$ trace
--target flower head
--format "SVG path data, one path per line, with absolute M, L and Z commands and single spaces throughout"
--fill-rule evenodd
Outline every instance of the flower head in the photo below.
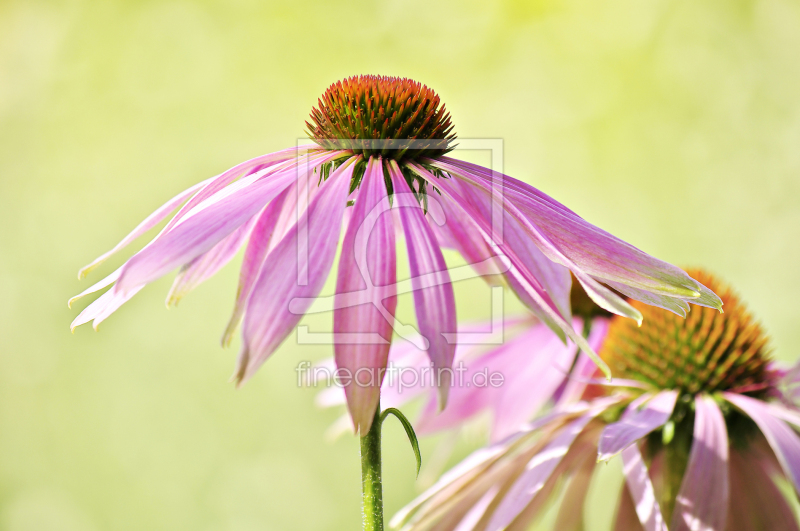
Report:
M 316 299 L 332 267 L 342 229 L 345 224 L 334 299 L 323 301 L 322 308 L 332 310 L 336 364 L 349 370 L 385 368 L 393 333 L 406 338 L 414 329 L 394 320 L 397 294 L 413 290 L 419 332 L 428 356 L 437 369 L 451 367 L 455 350 L 456 314 L 451 280 L 440 247 L 453 246 L 481 275 L 500 274 L 537 317 L 592 356 L 595 352 L 573 328 L 569 300 L 570 270 L 594 301 L 606 310 L 641 321 L 641 313 L 616 293 L 685 314 L 689 302 L 719 308 L 722 302 L 709 290 L 677 268 L 652 257 L 592 225 L 562 205 L 527 184 L 482 167 L 444 156 L 455 138 L 445 109 L 431 89 L 406 79 L 376 76 L 358 76 L 333 85 L 320 100 L 308 125 L 315 144 L 264 155 L 242 163 L 177 195 L 148 217 L 116 246 L 80 272 L 82 276 L 177 210 L 158 235 L 117 270 L 78 297 L 113 286 L 80 314 L 72 327 L 91 321 L 96 326 L 147 284 L 175 269 L 180 269 L 167 301 L 174 303 L 221 268 L 244 246 L 244 255 L 234 309 L 222 342 L 228 343 L 241 323 L 243 342 L 234 376 L 239 383 L 246 381 L 282 343 Z M 379 398 L 381 377 L 368 386 L 347 385 L 348 408 L 360 432 L 368 432 Z M 402 227 L 412 275 L 410 282 L 396 282 L 395 223 Z M 449 382 L 441 379 L 439 402 L 445 404 Z
M 780 389 L 795 371 L 782 372 L 769 360 L 766 335 L 729 288 L 702 271 L 693 275 L 721 295 L 728 311 L 723 314 L 701 310 L 685 320 L 675 320 L 666 312 L 634 303 L 647 316 L 641 329 L 630 328 L 622 319 L 613 318 L 599 352 L 623 380 L 610 386 L 588 386 L 583 400 L 560 407 L 504 440 L 474 453 L 398 515 L 393 524 L 410 530 L 437 529 L 482 530 L 523 529 L 543 513 L 559 491 L 563 492 L 555 529 L 582 528 L 582 508 L 596 463 L 621 454 L 625 478 L 616 515 L 615 529 L 649 531 L 798 529 L 798 520 L 776 481 L 789 481 L 798 492 L 800 482 L 800 409 Z
M 330 86 L 318 101 L 318 108 L 313 109 L 311 115 L 312 124 L 307 122 L 309 137 L 322 147 L 333 150 L 348 149 L 367 157 L 375 155 L 398 160 L 413 160 L 425 157 L 438 157 L 452 150 L 452 143 L 456 138 L 450 118 L 436 93 L 430 88 L 410 79 L 378 76 L 358 76 L 345 79 Z M 400 142 L 379 144 L 370 140 L 391 140 Z M 402 142 L 410 139 L 416 142 Z

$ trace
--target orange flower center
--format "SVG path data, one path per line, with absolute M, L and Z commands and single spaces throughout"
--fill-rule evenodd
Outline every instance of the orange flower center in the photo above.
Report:
M 410 79 L 393 77 L 364 75 L 350 77 L 331 85 L 318 101 L 318 106 L 312 109 L 310 117 L 311 122 L 306 122 L 309 137 L 325 149 L 348 150 L 368 156 L 379 155 L 400 161 L 439 156 L 453 149 L 452 142 L 456 139 L 449 115 L 437 94 L 428 87 Z

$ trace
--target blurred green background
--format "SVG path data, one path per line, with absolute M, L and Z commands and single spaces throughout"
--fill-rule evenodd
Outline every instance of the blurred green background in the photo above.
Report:
M 648 0 L 492 2 L 368 1 L 350 4 L 296 1 L 282 5 L 254 0 L 144 2 L 0 1 L 0 381 L 0 529 L 13 531 L 168 530 L 332 530 L 360 528 L 360 486 L 357 441 L 350 436 L 326 444 L 322 434 L 339 413 L 315 408 L 313 391 L 295 387 L 295 364 L 330 354 L 329 347 L 299 348 L 291 338 L 250 383 L 237 392 L 228 381 L 238 345 L 223 351 L 217 343 L 232 306 L 237 274 L 234 264 L 186 298 L 177 310 L 163 309 L 169 278 L 144 291 L 94 332 L 87 326 L 70 335 L 68 325 L 85 302 L 68 311 L 65 301 L 121 261 L 78 283 L 76 270 L 113 245 L 155 207 L 181 189 L 248 158 L 296 144 L 311 106 L 331 82 L 360 72 L 409 76 L 434 87 L 446 102 L 461 137 L 503 138 L 506 170 L 547 192 L 591 221 L 664 260 L 683 265 L 705 265 L 735 284 L 774 337 L 775 354 L 786 361 L 798 358 L 797 304 L 800 282 L 800 4 L 795 0 Z M 412 456 L 398 424 L 385 430 L 385 497 L 389 515 L 416 495 Z M 489 292 L 480 283 L 457 286 L 460 318 L 484 317 Z M 592 529 L 604 529 L 610 512 L 601 493 L 596 495 Z M 331 327 L 328 316 L 308 320 L 313 329 Z M 461 443 L 459 455 L 481 439 Z M 430 456 L 433 442 L 424 441 L 423 452 Z M 401 315 L 412 315 L 405 299 Z

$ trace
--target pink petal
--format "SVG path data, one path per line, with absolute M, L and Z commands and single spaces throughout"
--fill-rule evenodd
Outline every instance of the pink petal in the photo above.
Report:
M 490 477 L 488 470 L 502 460 L 510 449 L 524 437 L 528 436 L 533 431 L 562 425 L 567 420 L 589 409 L 584 407 L 568 412 L 559 411 L 551 413 L 531 423 L 528 430 L 520 432 L 504 440 L 479 449 L 474 452 L 451 469 L 443 474 L 436 483 L 395 514 L 390 523 L 390 527 L 399 527 L 409 521 L 416 512 L 424 505 L 435 505 L 440 501 L 446 502 L 456 494 L 461 492 L 469 486 L 471 482 L 482 476 Z
M 505 196 L 520 207 L 533 224 L 541 229 L 559 250 L 580 266 L 582 270 L 594 277 L 667 296 L 688 299 L 695 304 L 717 308 L 721 307 L 721 300 L 703 285 L 692 279 L 677 267 L 654 258 L 608 233 L 588 223 L 559 203 L 527 184 L 496 172 L 502 181 Z M 435 165 L 449 172 L 468 173 L 481 181 L 484 187 L 491 185 L 492 171 L 485 168 L 446 157 Z
M 575 402 L 581 399 L 584 395 L 586 389 L 592 377 L 597 371 L 597 367 L 588 355 L 580 352 L 574 366 L 570 372 L 566 383 L 563 390 L 558 397 L 556 407 L 562 407 L 567 404 Z M 608 329 L 609 320 L 604 318 L 594 318 L 591 324 L 591 329 L 587 341 L 594 351 L 599 351 L 602 346 L 604 340 Z M 618 378 L 611 381 L 616 384 Z
M 635 505 L 627 486 L 623 484 L 618 507 L 614 522 L 614 526 L 613 531 L 644 531 L 637 515 Z
M 598 459 L 606 461 L 651 432 L 663 426 L 669 419 L 672 414 L 678 394 L 676 391 L 663 391 L 652 397 L 647 394 L 632 402 L 620 420 L 607 426 L 604 430 L 599 442 Z
M 447 406 L 441 411 L 438 405 L 437 395 L 432 396 L 420 413 L 415 425 L 415 429 L 419 435 L 426 435 L 458 427 L 489 407 L 494 403 L 497 389 L 491 387 L 485 388 L 476 388 L 471 385 L 473 377 L 487 367 L 486 360 L 481 360 L 474 364 L 466 367 L 459 367 L 454 384 L 450 390 Z M 456 359 L 460 358 L 458 350 L 463 347 L 459 345 L 456 352 Z M 460 372 L 462 368 L 467 370 Z
M 497 444 L 488 447 L 484 447 L 474 452 L 441 476 L 437 482 L 418 496 L 394 515 L 389 524 L 391 528 L 399 527 L 408 521 L 424 504 L 441 496 L 458 490 L 475 477 L 475 475 L 502 457 L 507 448 L 507 444 Z
M 445 222 L 441 227 L 436 223 L 430 224 L 441 246 L 451 248 L 457 251 L 464 259 L 469 264 L 491 285 L 502 285 L 492 278 L 503 273 L 494 260 L 496 253 L 492 251 L 490 244 L 485 239 L 482 233 L 470 218 L 466 216 L 462 210 L 458 208 L 449 201 L 441 201 L 440 205 L 444 214 Z
M 628 286 L 620 282 L 605 281 L 607 285 L 624 295 L 631 298 L 645 303 L 649 305 L 658 307 L 672 312 L 685 318 L 687 313 L 690 309 L 688 303 L 682 299 L 671 296 L 654 293 L 643 289 L 639 289 Z M 696 301 L 692 300 L 693 304 Z
M 482 496 L 478 502 L 474 504 L 470 510 L 460 519 L 457 526 L 453 528 L 453 531 L 473 531 L 484 515 L 485 512 L 492 502 L 495 497 L 498 493 L 500 487 L 493 487 Z
M 119 292 L 112 288 L 106 292 L 88 306 L 76 317 L 71 326 L 72 332 L 76 327 L 93 320 L 93 326 L 96 330 L 100 323 L 106 319 L 122 305 L 133 297 L 144 286 L 139 286 L 124 294 Z
M 513 248 L 502 243 L 501 248 L 514 266 L 509 272 L 509 276 L 514 276 L 519 289 L 523 289 L 533 306 L 529 306 L 533 312 L 552 328 L 560 329 L 571 339 L 575 342 L 582 351 L 591 357 L 594 362 L 610 377 L 610 372 L 607 366 L 594 351 L 582 336 L 574 331 L 571 325 L 562 317 L 552 301 L 542 289 L 539 283 L 525 267 Z M 410 168 L 436 186 L 444 194 L 467 212 L 485 234 L 490 234 L 492 229 L 490 221 L 478 211 L 471 200 L 460 196 L 455 187 L 449 182 L 453 179 L 437 179 L 423 168 L 410 164 Z M 504 223 L 506 230 L 516 222 L 513 218 Z M 477 196 L 472 194 L 473 199 L 477 200 Z M 467 191 L 467 186 L 462 188 Z
M 371 158 L 368 163 L 345 235 L 339 261 L 336 294 L 337 303 L 334 311 L 335 355 L 337 366 L 355 377 L 345 387 L 349 411 L 360 434 L 368 434 L 380 397 L 380 388 L 387 364 L 397 301 L 396 296 L 396 266 L 394 228 L 380 159 Z M 355 296 L 362 302 L 352 301 L 345 305 L 337 302 Z M 381 340 L 360 339 L 366 334 L 377 334 Z M 359 334 L 350 341 L 345 337 L 350 333 Z
M 670 527 L 671 531 L 724 531 L 728 513 L 729 501 L 728 440 L 725 419 L 715 401 L 710 396 L 698 396 L 695 400 L 695 415 L 692 447 L 684 476 L 677 497 Z
M 254 181 L 281 171 L 296 167 L 300 163 L 324 157 L 326 153 L 319 151 L 313 151 L 307 158 L 302 156 L 308 154 L 303 148 L 290 148 L 276 152 L 260 156 L 238 164 L 212 179 L 208 180 L 206 186 L 187 202 L 167 225 L 163 232 L 167 232 L 185 217 L 196 211 L 196 207 L 205 204 L 213 203 L 215 198 L 223 197 L 231 191 Z M 228 186 L 237 179 L 240 179 L 233 188 Z
M 566 345 L 544 325 L 538 325 L 513 342 L 506 351 L 505 367 L 496 370 L 507 376 L 504 383 L 499 389 L 499 399 L 497 403 L 492 431 L 492 440 L 498 440 L 514 432 L 537 414 L 546 403 L 552 399 L 554 394 L 564 381 L 575 358 L 577 347 L 571 342 Z
M 584 531 L 585 527 L 584 510 L 584 506 L 595 466 L 595 460 L 590 456 L 584 458 L 583 462 L 573 474 L 569 484 L 565 491 L 559 510 L 554 529 L 561 531 Z
M 533 285 L 540 293 L 564 319 L 571 319 L 570 299 L 571 278 L 569 270 L 562 265 L 551 260 L 542 253 L 527 233 L 525 228 L 517 220 L 505 213 L 503 221 L 502 249 L 513 248 L 525 271 L 529 272 L 535 281 Z M 482 218 L 488 223 L 492 220 L 491 199 L 490 195 L 482 196 L 476 195 L 469 185 L 455 179 L 450 179 L 447 184 L 459 192 L 459 195 L 481 213 Z M 526 297 L 525 291 L 515 287 L 516 278 L 512 275 L 508 280 L 526 304 L 535 306 L 535 302 Z M 473 219 L 467 226 L 477 236 L 483 234 Z M 450 210 L 459 210 L 452 205 Z M 469 217 L 462 214 L 463 219 Z
M 730 474 L 731 500 L 727 531 L 747 531 L 758 530 L 781 531 L 799 531 L 797 517 L 784 494 L 779 489 L 769 474 L 769 465 L 758 456 L 731 449 L 730 458 Z
M 173 269 L 190 261 L 209 250 L 220 241 L 247 221 L 291 184 L 296 177 L 296 170 L 292 168 L 272 176 L 268 179 L 255 182 L 241 189 L 205 208 L 197 207 L 197 213 L 188 216 L 130 259 L 124 267 L 117 285 L 117 289 L 124 291 L 138 285 L 149 283 Z
M 245 251 L 240 274 L 236 300 L 233 312 L 222 338 L 223 346 L 229 346 L 245 312 L 247 302 L 266 258 L 294 224 L 307 209 L 309 201 L 315 197 L 321 187 L 317 183 L 317 173 L 306 175 L 299 173 L 297 182 L 283 192 L 264 209 L 259 215 Z
M 357 157 L 353 157 L 341 166 L 323 183 L 322 188 L 309 207 L 308 212 L 287 234 L 267 257 L 249 300 L 244 321 L 244 340 L 234 376 L 240 384 L 249 379 L 294 328 L 321 289 L 331 268 L 337 246 L 354 163 Z M 300 236 L 303 232 L 308 235 L 307 250 L 300 247 Z M 295 298 L 299 300 L 294 311 L 289 308 Z M 300 284 L 301 275 L 308 279 L 308 283 Z
M 626 447 L 622 452 L 623 467 L 629 496 L 634 505 L 637 519 L 645 531 L 668 531 L 657 500 L 653 484 L 648 473 L 648 469 L 644 462 L 637 443 Z
M 599 283 L 565 255 L 536 224 L 532 222 L 514 202 L 503 196 L 501 208 L 505 215 L 503 236 L 505 245 L 514 248 L 518 256 L 535 255 L 529 248 L 533 243 L 542 255 L 541 261 L 549 260 L 569 268 L 595 303 L 610 312 L 641 321 L 641 314 L 623 299 Z M 462 172 L 454 174 L 465 180 L 461 186 L 464 194 L 473 197 L 474 204 L 488 200 L 493 202 L 497 200 L 486 187 L 475 184 L 476 175 Z M 528 269 L 540 283 L 542 274 L 533 269 Z M 484 210 L 484 217 L 489 218 L 488 210 Z
M 743 395 L 727 392 L 722 395 L 728 401 L 746 414 L 756 423 L 768 442 L 785 472 L 793 482 L 796 491 L 800 491 L 800 437 L 780 419 L 776 417 L 772 409 L 765 402 Z
M 233 258 L 249 235 L 256 220 L 254 217 L 218 243 L 210 250 L 204 254 L 199 256 L 184 267 L 175 279 L 167 297 L 167 306 L 175 305 L 187 294 L 203 282 L 211 277 Z
M 165 218 L 196 191 L 213 179 L 208 179 L 189 188 L 181 192 L 160 207 L 146 218 L 113 248 L 99 257 L 79 271 L 78 278 L 82 279 L 90 272 L 116 253 L 124 248 L 140 236 L 154 227 Z
M 443 334 L 456 332 L 457 328 L 454 294 L 446 264 L 433 234 L 424 216 L 423 211 L 394 161 L 389 161 L 389 170 L 392 180 L 394 192 L 393 199 L 395 207 L 399 208 L 404 230 L 409 260 L 417 321 L 420 332 L 428 342 L 428 353 L 436 371 L 439 390 L 440 408 L 445 406 L 452 376 L 451 370 L 456 346 L 448 342 Z
M 222 343 L 225 347 L 230 344 L 234 334 L 240 323 L 253 287 L 268 253 L 284 235 L 284 231 L 278 229 L 278 220 L 287 206 L 287 199 L 291 191 L 287 189 L 271 202 L 256 219 L 244 255 L 240 271 L 239 282 L 236 299 L 233 312 L 222 338 Z
M 593 418 L 600 412 L 590 412 L 573 421 L 561 430 L 544 449 L 539 452 L 530 460 L 522 473 L 500 503 L 487 528 L 488 531 L 500 531 L 516 520 L 538 493 L 540 492 L 569 451 L 571 446 Z
M 68 307 L 71 308 L 71 305 L 76 301 L 88 295 L 103 289 L 115 283 L 118 279 L 122 268 L 120 267 L 100 281 L 78 294 L 69 299 L 68 303 Z
M 180 193 L 167 202 L 145 219 L 113 249 L 102 255 L 79 271 L 79 279 L 83 277 L 114 254 L 124 248 L 137 238 L 155 226 L 188 198 L 192 196 L 165 228 L 162 234 L 170 228 L 195 206 L 226 186 L 235 179 L 243 174 L 262 168 L 267 168 L 279 162 L 294 158 L 308 147 L 292 148 L 254 158 L 239 164 L 219 175 L 201 182 Z

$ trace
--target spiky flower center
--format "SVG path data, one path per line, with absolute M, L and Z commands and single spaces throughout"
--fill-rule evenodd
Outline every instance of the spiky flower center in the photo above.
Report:
M 716 292 L 724 302 L 725 314 L 712 309 L 693 305 L 685 319 L 670 312 L 635 301 L 630 302 L 642 313 L 644 320 L 641 328 L 629 319 L 613 318 L 600 355 L 610 367 L 615 377 L 642 381 L 660 389 L 675 389 L 684 394 L 730 390 L 747 393 L 759 394 L 770 386 L 773 377 L 768 369 L 768 340 L 759 324 L 754 320 L 736 294 L 726 285 L 704 271 L 689 271 L 690 275 Z
M 309 137 L 324 148 L 349 150 L 366 155 L 379 155 L 400 161 L 439 156 L 453 149 L 452 142 L 456 139 L 449 115 L 437 94 L 425 85 L 406 78 L 364 75 L 350 77 L 335 83 L 328 88 L 318 101 L 318 106 L 311 110 L 311 122 L 306 122 Z

